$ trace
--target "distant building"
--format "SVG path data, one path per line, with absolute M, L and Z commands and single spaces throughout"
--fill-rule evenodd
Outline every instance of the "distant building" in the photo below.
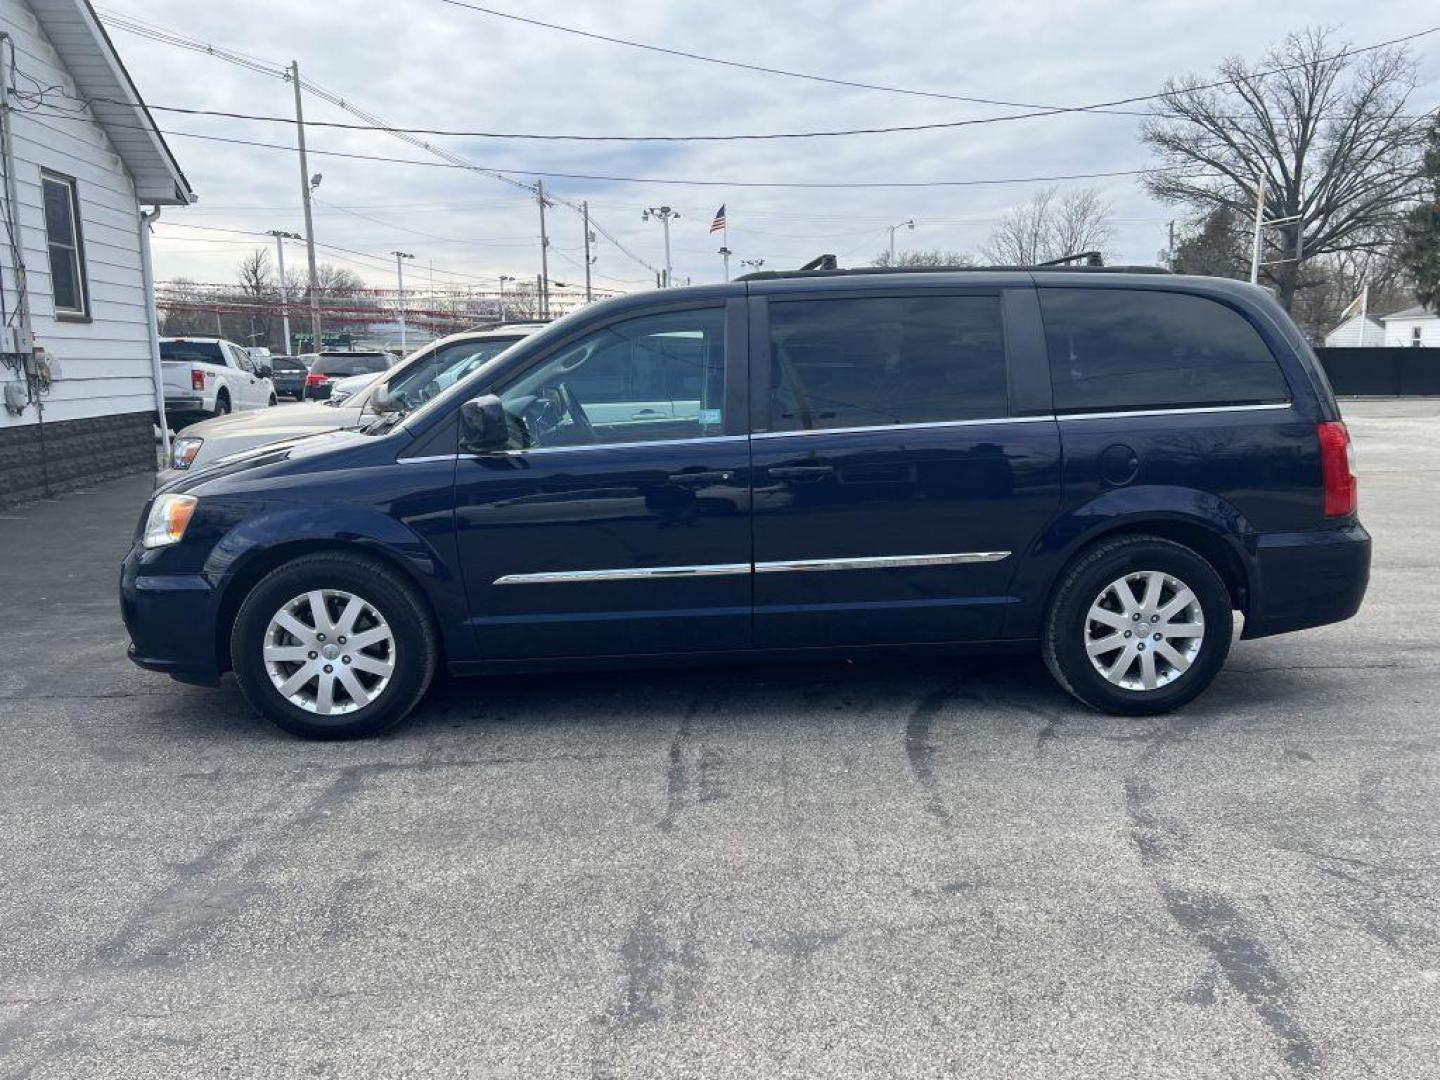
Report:
M 1378 347 L 1385 344 L 1385 328 L 1380 318 L 1373 315 L 1363 315 L 1357 314 L 1345 320 L 1329 332 L 1324 339 L 1324 347 Z
M 0 207 L 17 227 L 0 245 L 0 299 L 4 363 L 0 370 L 0 506 L 156 466 L 153 415 L 156 395 L 152 325 L 153 289 L 148 279 L 148 229 L 141 221 L 141 206 L 184 206 L 193 200 L 192 191 L 87 0 L 0 0 L 0 29 L 14 46 L 3 50 L 11 147 L 0 188 Z
M 1440 314 L 1418 305 L 1383 317 L 1384 329 L 1384 345 L 1392 347 L 1440 347 Z

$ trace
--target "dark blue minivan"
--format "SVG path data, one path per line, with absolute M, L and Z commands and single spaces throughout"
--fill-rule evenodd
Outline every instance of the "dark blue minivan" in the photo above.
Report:
M 310 737 L 368 734 L 400 720 L 423 695 L 438 663 L 457 673 L 742 657 L 762 652 L 807 657 L 916 646 L 1037 647 L 1063 688 L 1092 707 L 1126 715 L 1171 710 L 1201 693 L 1225 659 L 1237 610 L 1247 639 L 1335 622 L 1355 613 L 1367 587 L 1371 540 L 1358 520 L 1349 438 L 1321 368 L 1288 316 L 1260 289 L 1226 280 L 1103 270 L 926 272 L 826 271 L 754 275 L 731 284 L 646 293 L 598 303 L 553 323 L 409 412 L 391 411 L 362 432 L 337 432 L 244 452 L 159 489 L 145 510 L 121 576 L 122 605 L 136 663 L 187 681 L 213 682 L 231 669 L 248 702 L 284 728 Z

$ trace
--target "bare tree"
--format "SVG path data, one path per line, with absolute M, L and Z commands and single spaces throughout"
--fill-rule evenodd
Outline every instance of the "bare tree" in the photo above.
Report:
M 208 335 L 215 332 L 215 316 L 213 310 L 207 310 L 204 306 L 204 295 L 196 283 L 187 278 L 178 277 L 169 281 L 156 284 L 156 296 L 159 333 L 163 336 L 191 336 Z
M 1051 187 L 1036 193 L 1029 201 L 1002 217 L 981 249 L 982 258 L 995 265 L 1030 265 L 1087 251 L 1103 249 L 1114 235 L 1110 206 L 1095 189 L 1078 189 L 1057 197 L 1058 189 Z
M 249 345 L 271 345 L 282 335 L 276 333 L 276 311 L 279 299 L 278 288 L 272 269 L 268 249 L 257 248 L 241 260 L 237 267 L 240 294 L 239 299 L 249 328 L 244 341 Z M 289 351 L 282 346 L 281 351 Z
M 973 257 L 963 252 L 933 249 L 900 252 L 892 259 L 888 251 L 878 254 L 872 262 L 873 267 L 945 267 L 970 266 L 974 264 Z
M 1287 310 L 1294 301 L 1306 259 L 1375 245 L 1377 235 L 1394 235 L 1402 210 L 1417 190 L 1418 124 L 1404 113 L 1416 81 L 1414 60 L 1405 48 L 1389 48 L 1354 56 L 1321 29 L 1287 36 L 1254 68 L 1235 57 L 1218 66 L 1219 81 L 1189 76 L 1168 82 L 1141 136 L 1160 158 L 1160 168 L 1143 181 L 1151 194 L 1166 202 L 1183 204 L 1202 214 L 1224 207 L 1242 218 L 1253 218 L 1258 184 L 1264 182 L 1266 218 L 1287 220 L 1266 234 L 1274 242 L 1265 255 L 1264 277 Z
M 1026 203 L 1002 217 L 981 249 L 982 259 L 995 265 L 1033 265 L 1049 257 L 1048 233 L 1050 225 L 1051 208 L 1056 192 L 1056 188 L 1049 188 L 1038 192 Z

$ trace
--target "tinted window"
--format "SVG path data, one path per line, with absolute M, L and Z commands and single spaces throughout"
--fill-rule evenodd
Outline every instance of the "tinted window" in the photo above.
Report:
M 295 358 L 289 357 L 272 357 L 271 362 L 272 369 L 277 372 L 303 372 L 307 370 L 303 362 Z
M 523 447 L 665 440 L 721 434 L 724 429 L 724 310 L 712 308 L 642 316 L 607 326 L 561 348 L 521 376 L 500 395 L 508 413 L 514 418 L 517 441 Z
M 315 362 L 311 370 L 316 373 L 342 376 L 377 373 L 386 370 L 388 366 L 388 356 L 384 354 L 368 354 L 359 353 L 353 354 L 322 354 Z
M 225 356 L 219 344 L 214 342 L 161 341 L 160 346 L 160 353 L 162 361 L 200 362 L 226 366 Z
M 1055 407 L 1058 412 L 1119 410 L 1268 403 L 1288 400 L 1288 389 L 1278 365 L 1258 333 L 1237 311 L 1204 297 L 1157 291 L 1084 289 L 1040 289 L 1040 297 L 1051 365 Z
M 771 346 L 771 431 L 876 426 L 1000 417 L 1007 415 L 1007 383 L 1000 298 L 996 296 L 931 297 L 772 301 L 769 306 Z

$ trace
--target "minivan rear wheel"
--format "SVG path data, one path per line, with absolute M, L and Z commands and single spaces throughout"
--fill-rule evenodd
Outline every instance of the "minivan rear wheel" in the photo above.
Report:
M 307 738 L 344 738 L 375 734 L 401 720 L 423 696 L 437 666 L 438 642 L 423 600 L 409 583 L 384 564 L 368 557 L 323 553 L 292 559 L 267 575 L 248 593 L 237 614 L 230 642 L 232 666 L 243 696 L 256 711 L 286 730 Z
M 1176 709 L 1197 697 L 1215 677 L 1228 653 L 1233 626 L 1230 594 L 1222 578 L 1208 561 L 1185 545 L 1151 535 L 1129 535 L 1099 543 L 1075 561 L 1058 584 L 1046 614 L 1041 654 L 1052 674 L 1069 693 L 1094 709 L 1122 715 L 1154 714 Z

